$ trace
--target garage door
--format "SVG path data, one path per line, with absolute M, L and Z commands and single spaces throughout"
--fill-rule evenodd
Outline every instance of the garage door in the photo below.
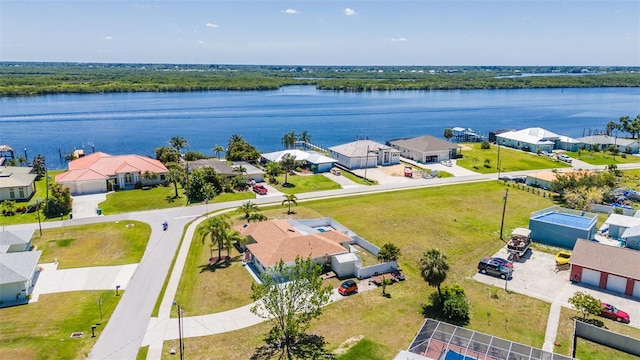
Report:
M 640 281 L 636 280 L 635 283 L 633 291 L 633 297 L 640 298 Z
M 626 287 L 627 279 L 619 276 L 611 275 L 613 274 L 608 274 L 607 283 L 606 289 L 609 290 L 620 293 L 624 294 L 626 290 Z
M 598 271 L 593 270 L 584 268 L 582 272 L 582 275 L 581 282 L 585 284 L 590 285 L 597 287 L 599 287 L 600 281 L 600 272 Z
M 106 180 L 99 180 L 97 181 L 92 181 L 82 182 L 78 183 L 77 188 L 77 195 L 86 194 L 90 194 L 106 192 Z

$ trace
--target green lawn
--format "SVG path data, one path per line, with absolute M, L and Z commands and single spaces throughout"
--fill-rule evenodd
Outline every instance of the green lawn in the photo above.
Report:
M 288 187 L 282 186 L 284 182 L 284 175 L 278 176 L 277 179 L 277 184 L 274 186 L 277 190 L 287 194 L 294 194 L 308 192 L 336 189 L 340 189 L 340 185 L 331 180 L 323 175 L 318 174 L 310 175 L 298 175 L 294 174 L 292 175 L 288 175 L 287 179 Z
M 353 349 L 355 358 L 393 358 L 400 349 L 406 349 L 424 320 L 421 306 L 435 290 L 427 285 L 420 276 L 418 260 L 423 252 L 433 247 L 441 248 L 448 256 L 451 268 L 444 285 L 457 283 L 465 289 L 470 302 L 471 320 L 469 328 L 537 347 L 542 347 L 550 304 L 542 301 L 488 286 L 472 280 L 478 259 L 493 253 L 505 245 L 498 239 L 505 186 L 494 182 L 488 182 L 324 200 L 304 203 L 295 208 L 294 218 L 332 217 L 364 238 L 379 246 L 392 241 L 402 252 L 399 263 L 408 280 L 386 287 L 390 297 L 383 297 L 379 289 L 361 293 L 325 307 L 323 315 L 312 323 L 310 332 L 324 335 L 331 350 L 353 337 L 363 336 L 366 341 Z M 207 306 L 226 308 L 234 303 L 239 306 L 249 301 L 249 284 L 237 280 L 234 267 L 217 269 L 211 274 L 202 270 L 203 258 L 208 257 L 208 245 L 203 246 L 197 238 L 195 247 L 200 247 L 199 260 L 189 260 L 189 268 L 183 273 L 179 293 L 183 293 L 181 303 L 193 303 L 193 313 L 207 312 Z M 248 359 L 268 329 L 267 323 L 231 333 L 186 339 L 191 356 L 197 358 L 224 359 L 229 358 Z M 505 226 L 507 233 L 513 228 L 527 225 L 530 212 L 553 205 L 552 199 L 514 188 L 510 193 Z M 262 211 L 269 218 L 283 218 L 287 208 L 275 206 Z M 242 290 L 225 301 L 225 289 L 238 284 Z M 163 353 L 169 359 L 168 350 L 176 342 L 165 342 Z M 208 290 L 188 290 L 188 281 Z M 340 280 L 330 279 L 326 283 L 337 287 Z M 519 312 L 505 312 L 511 308 L 518 308 Z
M 376 185 L 378 181 L 374 181 L 366 180 L 352 173 L 347 171 L 341 170 L 341 176 L 343 176 L 358 184 L 365 185 Z
M 166 187 L 162 186 L 146 189 L 123 190 L 109 193 L 105 201 L 99 204 L 103 214 L 107 215 L 139 211 L 177 207 L 186 205 L 186 198 L 183 194 L 182 188 L 179 186 L 179 191 L 180 197 L 176 199 L 174 186 L 172 185 Z
M 524 152 L 501 146 L 500 153 L 501 172 L 507 172 L 525 170 L 548 169 L 555 168 L 570 167 L 571 165 L 551 158 L 546 156 Z M 498 172 L 498 146 L 493 144 L 491 145 L 490 149 L 481 149 L 481 143 L 466 143 L 461 145 L 465 148 L 462 150 L 463 158 L 457 160 L 457 165 L 470 170 L 484 174 Z M 489 159 L 489 166 L 485 168 L 485 160 Z
M 86 358 L 100 335 L 122 296 L 116 297 L 111 289 L 107 291 L 93 291 L 71 292 L 41 295 L 38 301 L 27 305 L 4 308 L 0 309 L 0 359 L 82 359 Z M 74 332 L 83 332 L 83 336 L 78 339 L 69 337 Z M 92 338 L 91 324 L 99 324 L 96 329 L 96 337 Z M 102 319 L 101 321 L 98 299 L 102 302 Z
M 614 157 L 614 156 L 607 152 L 598 152 L 581 151 L 577 152 L 564 152 L 569 156 L 575 159 L 578 159 L 592 165 L 609 165 L 616 164 L 635 163 L 640 162 L 640 157 L 638 156 L 627 155 L 619 154 Z
M 42 250 L 41 263 L 53 262 L 58 259 L 60 269 L 94 266 L 120 265 L 138 263 L 144 253 L 151 231 L 150 225 L 144 223 L 129 220 L 118 222 L 111 222 L 87 225 L 48 229 L 44 229 L 41 237 L 37 231 L 33 236 L 32 243 L 38 250 Z

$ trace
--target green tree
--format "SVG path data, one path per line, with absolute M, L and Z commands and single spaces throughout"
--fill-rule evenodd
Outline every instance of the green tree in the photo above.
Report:
M 261 213 L 259 213 L 255 212 L 257 213 L 252 213 L 247 220 L 249 221 L 247 222 L 258 222 L 265 221 L 267 220 L 267 216 Z
M 221 145 L 217 144 L 213 147 L 212 151 L 215 153 L 215 154 L 219 161 L 220 157 L 220 153 L 224 152 L 224 148 Z
M 258 205 L 250 201 L 246 201 L 248 202 L 242 202 L 240 207 L 236 208 L 236 212 L 239 213 L 243 214 L 245 220 L 249 220 L 252 214 L 259 212 L 261 210 Z
M 242 165 L 237 165 L 239 166 L 235 167 L 233 171 L 237 173 L 242 176 L 246 174 L 247 172 L 247 168 Z
M 179 198 L 178 187 L 178 183 L 181 182 L 184 177 L 184 169 L 177 163 L 167 163 L 168 172 L 166 176 L 167 181 L 173 184 L 175 192 L 174 198 Z
M 609 121 L 606 125 L 605 130 L 605 135 L 610 136 L 612 131 L 618 128 L 618 124 L 617 123 L 613 121 Z
M 386 288 L 387 286 L 392 284 L 392 281 L 384 276 L 383 274 L 382 277 L 381 282 L 380 284 L 382 288 L 382 295 L 385 296 L 387 295 Z
M 284 184 L 288 184 L 288 174 L 295 168 L 296 160 L 295 162 L 296 156 L 291 154 L 290 154 L 286 154 L 282 157 L 281 161 L 281 165 L 284 170 L 285 177 Z
M 273 327 L 265 337 L 265 345 L 257 349 L 256 354 L 251 358 L 306 359 L 323 359 L 331 355 L 324 349 L 325 342 L 322 337 L 306 334 L 312 320 L 320 316 L 323 308 L 329 301 L 332 290 L 332 286 L 324 286 L 321 277 L 322 267 L 308 258 L 304 260 L 298 257 L 293 265 L 286 265 L 282 260 L 274 266 L 267 269 L 262 277 L 263 283 L 252 283 L 252 298 L 255 302 L 251 309 L 252 313 L 270 322 Z
M 164 164 L 175 163 L 179 162 L 180 158 L 180 154 L 173 148 L 168 146 L 162 146 L 154 149 L 155 155 L 155 159 L 158 160 Z
M 254 147 L 245 141 L 241 136 L 237 134 L 233 134 L 230 138 L 225 156 L 227 160 L 232 161 L 254 161 L 260 158 L 260 152 Z
M 377 259 L 382 262 L 397 261 L 400 254 L 400 249 L 395 244 L 391 243 L 385 243 L 379 250 L 377 255 Z
M 13 216 L 16 208 L 16 202 L 12 200 L 6 200 L 2 202 L 4 213 L 7 216 Z
M 311 142 L 311 136 L 307 130 L 303 130 L 300 134 L 299 133 L 298 140 L 302 142 L 309 143 Z
M 206 199 L 212 200 L 218 193 L 213 185 L 207 181 L 206 175 L 204 169 L 196 169 L 189 174 L 189 185 L 186 191 L 189 201 L 195 203 L 204 201 Z
M 282 201 L 282 205 L 285 205 L 285 202 L 288 206 L 288 210 L 287 214 L 291 214 L 291 205 L 292 203 L 297 206 L 297 198 L 295 194 L 286 194 L 284 195 L 285 199 Z
M 198 231 L 202 238 L 203 243 L 208 236 L 211 246 L 217 246 L 218 250 L 218 260 L 221 260 L 221 252 L 224 247 L 229 245 L 230 240 L 229 239 L 228 233 L 231 229 L 230 221 L 227 215 L 218 215 L 207 219 L 198 229 Z
M 28 161 L 27 158 L 21 155 L 17 157 L 17 161 L 20 166 L 24 166 L 26 165 Z
M 449 128 L 445 128 L 443 132 L 443 136 L 448 140 L 446 141 L 450 141 L 450 140 L 453 136 L 453 130 Z
M 420 260 L 421 274 L 424 280 L 431 286 L 437 288 L 440 299 L 444 302 L 444 301 L 440 286 L 446 278 L 449 267 L 446 255 L 438 249 L 432 249 L 423 253 L 423 254 Z
M 175 149 L 178 154 L 180 154 L 182 149 L 188 147 L 188 141 L 184 138 L 180 136 L 174 136 L 169 140 L 169 144 Z
M 156 181 L 159 177 L 159 176 L 157 173 L 147 170 L 142 173 L 142 177 L 143 179 L 149 181 L 147 182 L 152 182 Z
M 224 243 L 225 243 L 225 247 L 227 251 L 227 255 L 230 259 L 230 251 L 233 246 L 233 243 L 237 242 L 239 243 L 243 243 L 246 239 L 245 237 L 240 234 L 240 232 L 234 229 L 230 229 L 226 231 Z
M 53 218 L 70 213 L 72 210 L 72 199 L 69 188 L 58 183 L 55 182 L 49 185 L 50 193 L 47 203 L 45 205 L 45 215 L 50 218 Z
M 193 161 L 201 159 L 205 159 L 208 157 L 203 154 L 204 153 L 192 151 L 187 151 L 184 155 L 185 162 L 186 161 Z
M 590 295 L 586 293 L 580 291 L 576 291 L 573 296 L 568 299 L 569 304 L 571 304 L 575 310 L 583 314 L 583 319 L 586 319 L 588 315 L 600 315 L 602 308 L 601 301 Z
M 36 180 L 39 180 L 45 176 L 46 174 L 45 156 L 41 154 L 39 154 L 34 157 L 32 164 L 33 168 L 33 173 L 34 171 L 37 175 Z
M 287 133 L 281 138 L 281 142 L 285 149 L 288 149 L 293 148 L 297 140 L 294 131 L 291 131 Z
M 268 162 L 265 166 L 266 173 L 269 177 L 269 182 L 271 183 L 275 183 L 276 181 L 277 176 L 281 174 L 283 170 L 281 164 L 276 162 Z

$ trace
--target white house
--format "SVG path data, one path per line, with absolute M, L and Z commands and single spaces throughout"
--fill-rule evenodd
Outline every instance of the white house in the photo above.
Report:
M 31 239 L 33 235 L 34 230 L 14 230 L 10 231 L 0 231 L 0 253 L 9 253 L 27 251 L 31 250 Z
M 316 152 L 309 152 L 296 149 L 291 149 L 269 153 L 265 153 L 261 155 L 263 161 L 272 162 L 281 162 L 283 157 L 288 154 L 294 157 L 296 162 L 303 162 L 313 169 L 314 173 L 321 173 L 330 171 L 337 161 L 337 160 Z
M 384 145 L 371 140 L 359 140 L 336 146 L 329 148 L 329 156 L 337 160 L 338 164 L 350 169 L 372 168 L 381 165 L 392 165 L 400 163 L 400 151 L 390 146 Z
M 496 143 L 500 145 L 531 152 L 543 151 L 552 152 L 556 146 L 556 142 L 560 141 L 560 135 L 541 128 L 528 128 L 520 130 L 504 132 L 496 135 Z
M 2 166 L 0 169 L 0 201 L 8 200 L 21 201 L 29 200 L 36 190 L 35 185 L 36 174 L 31 173 L 33 169 L 32 167 L 22 167 Z
M 631 139 L 621 138 L 604 135 L 594 135 L 580 138 L 576 139 L 584 144 L 594 147 L 596 147 L 600 150 L 604 150 L 612 145 L 618 148 L 620 152 L 629 152 L 633 154 L 639 154 L 640 143 L 638 139 Z
M 32 291 L 38 270 L 37 264 L 42 253 L 41 251 L 29 251 L 31 248 L 31 238 L 33 230 L 26 231 L 4 231 L 0 232 L 0 307 L 25 303 Z

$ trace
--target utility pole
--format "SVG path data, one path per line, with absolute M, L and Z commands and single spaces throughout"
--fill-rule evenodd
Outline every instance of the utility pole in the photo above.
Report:
M 184 352 L 183 333 L 182 314 L 182 310 L 180 305 L 177 305 L 178 315 L 178 321 L 179 341 L 179 346 L 180 360 L 184 360 Z
M 500 151 L 501 147 L 499 142 L 497 141 L 496 140 L 498 147 L 498 156 L 497 160 L 498 174 L 498 182 L 500 179 L 501 166 L 500 155 Z
M 367 146 L 366 157 L 365 166 L 364 179 L 367 180 L 367 173 L 369 152 L 369 145 Z
M 504 220 L 506 208 L 508 193 L 508 189 L 505 189 L 505 193 L 503 196 L 503 207 L 501 224 L 500 233 L 500 239 L 503 240 L 503 236 Z

